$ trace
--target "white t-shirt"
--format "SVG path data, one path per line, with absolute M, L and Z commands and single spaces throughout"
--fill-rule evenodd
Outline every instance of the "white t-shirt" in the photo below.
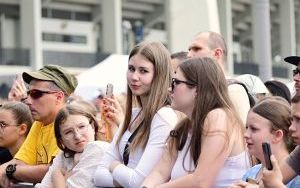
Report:
M 47 188 L 52 186 L 52 173 L 55 169 L 60 168 L 66 169 L 68 171 L 72 171 L 72 175 L 68 178 L 66 184 L 68 188 L 74 188 L 93 187 L 92 177 L 97 167 L 100 163 L 101 159 L 104 154 L 104 152 L 108 149 L 109 143 L 102 141 L 95 141 L 88 143 L 86 147 L 81 155 L 78 163 L 74 167 L 74 158 L 65 158 L 63 152 L 61 152 L 57 155 L 53 161 L 53 163 L 50 167 L 48 171 L 42 181 L 42 182 L 35 185 L 36 188 Z
M 147 175 L 149 175 L 151 171 L 155 165 L 160 159 L 164 149 L 167 137 L 169 136 L 170 131 L 174 128 L 177 121 L 177 116 L 175 112 L 169 107 L 163 107 L 156 113 L 152 120 L 149 138 L 145 149 L 138 149 L 134 152 L 130 152 L 129 158 L 128 165 L 121 164 L 116 167 L 112 173 L 109 172 L 109 167 L 112 161 L 118 161 L 123 162 L 123 158 L 122 158 L 125 146 L 128 140 L 132 133 L 127 130 L 123 135 L 120 141 L 120 145 L 116 145 L 116 141 L 118 137 L 119 133 L 117 133 L 113 140 L 111 145 L 108 150 L 105 154 L 102 161 L 100 165 L 97 169 L 94 178 L 94 182 L 96 186 L 105 187 L 114 187 L 113 180 L 117 181 L 122 187 L 127 187 L 132 188 L 139 187 Z M 132 119 L 134 119 L 140 110 L 138 109 L 133 109 Z

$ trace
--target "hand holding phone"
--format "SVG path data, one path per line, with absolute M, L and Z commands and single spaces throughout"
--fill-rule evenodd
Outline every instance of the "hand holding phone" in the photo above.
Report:
M 109 142 L 112 140 L 112 131 L 106 116 L 104 110 L 102 110 L 102 118 L 101 116 L 102 121 L 102 125 L 105 126 L 105 140 Z M 105 97 L 112 97 L 113 95 L 113 85 L 109 83 L 108 82 L 106 89 L 106 93 Z M 108 104 L 111 105 L 113 104 Z
M 265 161 L 266 168 L 269 170 L 272 170 L 273 168 L 270 158 L 270 157 L 272 154 L 270 146 L 271 145 L 267 142 L 263 142 L 262 145 L 263 152 Z

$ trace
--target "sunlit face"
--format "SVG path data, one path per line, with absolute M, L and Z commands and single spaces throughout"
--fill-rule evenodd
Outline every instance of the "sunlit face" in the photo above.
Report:
M 263 117 L 252 111 L 249 111 L 247 118 L 246 125 L 246 131 L 244 135 L 244 137 L 246 141 L 248 149 L 250 154 L 253 155 L 259 159 L 259 160 L 264 161 L 263 153 L 262 148 L 262 143 L 265 142 L 269 142 L 272 149 L 272 140 L 274 136 L 271 131 L 272 123 L 267 119 Z
M 180 111 L 186 114 L 187 115 L 192 113 L 194 107 L 196 92 L 196 87 L 189 85 L 183 82 L 187 82 L 187 81 L 182 72 L 180 68 L 177 68 L 173 79 L 177 80 L 177 84 L 176 81 L 173 87 L 173 92 L 171 87 L 169 90 L 172 102 L 171 105 L 173 109 Z
M 300 73 L 296 74 L 293 76 L 293 80 L 295 81 L 294 87 L 295 87 L 296 92 L 300 92 L 300 74 L 298 74 Z M 300 70 L 300 62 L 297 67 L 298 70 Z
M 295 144 L 300 145 L 300 103 L 293 103 L 291 104 L 291 108 L 292 118 L 293 118 L 291 126 L 289 128 L 290 133 L 292 138 L 293 138 L 294 143 L 297 143 Z
M 60 125 L 60 133 L 62 138 L 62 142 L 64 146 L 73 151 L 78 152 L 82 152 L 87 144 L 88 142 L 96 140 L 95 139 L 95 131 L 93 126 L 89 123 L 89 119 L 86 117 L 82 115 L 70 115 L 63 124 Z
M 130 89 L 134 96 L 144 96 L 148 95 L 149 92 L 151 87 L 152 81 L 154 77 L 154 72 L 155 72 L 153 63 L 148 60 L 143 56 L 139 54 L 136 54 L 130 58 L 128 65 L 127 77 L 127 81 Z
M 31 90 L 35 90 L 51 92 L 53 93 L 43 93 L 41 97 L 35 99 L 33 98 L 29 95 L 25 102 L 29 107 L 31 111 L 32 116 L 34 120 L 39 121 L 43 123 L 49 123 L 53 122 L 57 112 L 57 96 L 58 92 L 55 92 L 49 89 L 49 82 L 33 80 L 32 82 L 31 80 L 29 87 L 29 91 Z
M 207 57 L 214 58 L 213 53 L 214 55 L 214 51 L 209 48 L 208 41 L 208 37 L 209 37 L 208 33 L 201 33 L 193 40 L 188 49 L 188 54 L 187 56 L 191 58 L 196 57 Z
M 22 135 L 19 134 L 19 128 L 15 119 L 13 115 L 12 111 L 3 109 L 1 110 L 0 111 L 0 124 L 1 122 L 0 131 L 0 147 L 8 148 L 13 147 L 17 144 L 18 140 Z

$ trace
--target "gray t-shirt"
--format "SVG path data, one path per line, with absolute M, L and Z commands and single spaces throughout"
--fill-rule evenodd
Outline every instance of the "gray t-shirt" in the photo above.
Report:
M 290 167 L 299 175 L 300 173 L 300 146 L 297 146 L 295 149 L 290 155 L 287 159 L 287 162 Z

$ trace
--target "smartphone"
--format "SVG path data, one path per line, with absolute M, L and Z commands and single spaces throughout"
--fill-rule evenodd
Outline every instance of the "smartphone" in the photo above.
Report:
M 106 95 L 107 97 L 111 97 L 113 94 L 113 85 L 110 83 L 108 83 L 106 89 Z
M 271 151 L 270 144 L 268 142 L 264 142 L 263 144 L 262 142 L 262 147 L 265 161 L 266 167 L 268 170 L 272 170 L 273 168 L 270 158 L 271 154 L 272 154 Z

